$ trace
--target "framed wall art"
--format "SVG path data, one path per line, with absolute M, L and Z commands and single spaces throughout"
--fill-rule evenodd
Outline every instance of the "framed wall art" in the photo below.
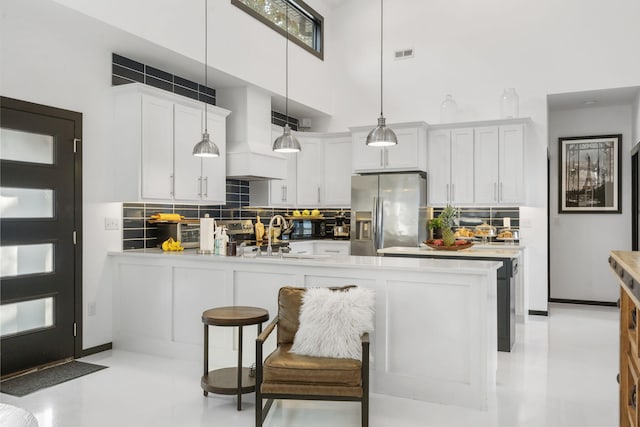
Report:
M 621 213 L 621 150 L 622 134 L 610 135 L 559 138 L 559 213 Z

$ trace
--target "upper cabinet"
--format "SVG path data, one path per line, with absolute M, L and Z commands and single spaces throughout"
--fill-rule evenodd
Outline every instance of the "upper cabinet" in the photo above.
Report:
M 423 122 L 391 124 L 388 126 L 396 133 L 398 144 L 385 148 L 367 147 L 366 142 L 366 137 L 373 127 L 361 127 L 351 128 L 352 134 L 352 168 L 354 173 L 410 171 L 427 171 L 426 156 L 427 134 L 427 124 Z
M 530 119 L 512 119 L 486 122 L 462 123 L 432 126 L 429 132 L 428 151 L 428 197 L 430 205 L 470 205 L 520 205 L 526 203 L 524 183 L 524 149 L 526 125 Z
M 350 205 L 351 160 L 351 136 L 347 133 L 296 133 L 302 147 L 302 151 L 298 153 L 297 166 L 297 205 L 303 207 L 344 207 Z
M 216 158 L 199 158 L 192 155 L 193 146 L 201 139 L 205 126 L 204 104 L 180 96 L 142 85 L 132 84 L 115 88 L 115 137 L 113 143 L 113 161 L 117 163 L 115 178 L 115 199 L 125 201 L 168 201 L 197 203 L 224 204 L 226 191 L 225 141 L 226 137 L 226 116 L 231 112 L 214 106 L 207 105 L 207 129 L 212 140 L 220 149 L 220 156 Z
M 429 174 L 427 182 L 429 203 L 435 205 L 444 205 L 448 204 L 459 205 L 472 204 L 474 200 L 474 133 L 473 128 L 463 128 L 459 129 L 441 129 L 429 131 L 428 139 L 427 160 Z
M 524 179 L 524 124 L 519 124 L 507 125 L 476 128 L 475 159 L 476 203 L 483 204 L 521 204 L 525 202 Z

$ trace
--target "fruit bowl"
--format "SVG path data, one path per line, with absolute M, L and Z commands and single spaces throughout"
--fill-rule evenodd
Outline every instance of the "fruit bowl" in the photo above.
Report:
M 455 244 L 449 246 L 445 246 L 442 244 L 437 244 L 442 241 L 439 239 L 432 239 L 424 241 L 424 243 L 431 248 L 438 250 L 455 251 L 459 250 L 466 249 L 473 246 L 473 242 L 464 240 L 457 240 Z

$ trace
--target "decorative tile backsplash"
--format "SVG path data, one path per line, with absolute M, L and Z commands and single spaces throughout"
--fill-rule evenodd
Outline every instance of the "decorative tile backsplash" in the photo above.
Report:
M 258 214 L 266 225 L 273 215 L 279 214 L 284 216 L 291 215 L 294 209 L 251 207 L 249 203 L 249 181 L 226 179 L 226 205 L 159 204 L 151 203 L 123 203 L 122 213 L 123 235 L 123 250 L 150 248 L 158 246 L 157 228 L 147 222 L 150 215 L 157 213 L 177 213 L 188 219 L 196 219 L 203 218 L 207 213 L 212 218 L 225 220 L 236 219 L 249 219 L 254 220 Z M 327 221 L 327 229 L 330 230 L 335 221 L 335 216 L 342 212 L 348 220 L 350 215 L 349 207 L 342 209 L 319 209 Z M 300 207 L 299 210 L 307 209 L 312 210 L 314 207 Z

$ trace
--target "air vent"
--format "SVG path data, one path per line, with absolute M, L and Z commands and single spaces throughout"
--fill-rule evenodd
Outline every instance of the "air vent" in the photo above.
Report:
M 406 59 L 413 58 L 414 56 L 414 49 L 410 48 L 409 49 L 405 49 L 396 51 L 394 53 L 394 59 L 398 60 L 401 59 Z

